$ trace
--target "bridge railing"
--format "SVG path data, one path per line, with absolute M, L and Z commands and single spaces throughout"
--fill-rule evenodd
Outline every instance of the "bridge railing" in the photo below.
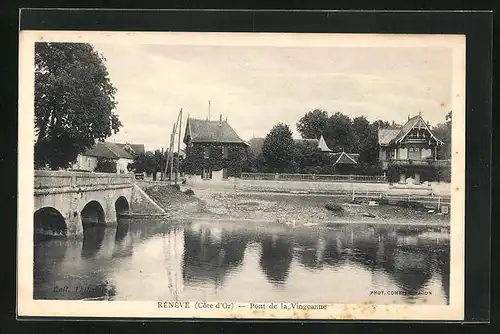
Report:
M 56 188 L 73 187 L 91 186 L 100 185 L 115 185 L 130 184 L 134 182 L 133 174 L 123 174 L 101 173 L 74 172 L 72 171 L 57 171 L 35 170 L 34 187 L 36 189 Z

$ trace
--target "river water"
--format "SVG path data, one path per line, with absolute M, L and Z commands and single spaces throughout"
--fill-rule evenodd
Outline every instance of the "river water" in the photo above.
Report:
M 96 227 L 86 230 L 83 240 L 48 239 L 36 241 L 34 248 L 34 299 L 157 301 L 167 300 L 198 301 L 359 303 L 365 302 L 406 304 L 410 303 L 449 304 L 449 234 L 445 231 L 424 227 L 392 226 L 358 224 L 305 227 L 295 228 L 281 224 L 262 224 L 247 221 L 235 222 L 204 221 L 177 223 L 135 219 L 121 219 L 116 227 Z

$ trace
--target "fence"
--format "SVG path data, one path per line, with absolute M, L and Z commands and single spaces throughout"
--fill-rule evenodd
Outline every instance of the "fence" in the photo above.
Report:
M 311 181 L 318 182 L 322 181 L 333 182 L 347 182 L 354 183 L 352 182 L 369 183 L 386 183 L 388 179 L 384 176 L 377 176 L 355 175 L 338 175 L 316 174 L 291 174 L 269 173 L 241 173 L 241 179 L 246 180 L 265 180 L 288 181 Z
M 411 203 L 419 203 L 427 207 L 434 207 L 438 210 L 442 209 L 443 206 L 450 207 L 451 202 L 451 198 L 448 196 L 427 196 L 407 194 L 405 195 L 396 195 L 388 194 L 380 192 L 358 192 L 352 191 L 351 198 L 354 202 L 355 199 L 368 201 L 372 200 L 380 202 L 381 200 L 385 200 L 389 204 L 395 204 L 400 202 Z

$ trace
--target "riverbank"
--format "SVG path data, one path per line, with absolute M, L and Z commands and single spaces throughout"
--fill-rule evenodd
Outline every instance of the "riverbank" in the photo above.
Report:
M 444 226 L 449 225 L 449 216 L 445 215 L 431 214 L 425 208 L 419 209 L 387 205 L 369 206 L 365 204 L 351 204 L 348 197 L 328 196 L 316 196 L 296 194 L 290 195 L 273 193 L 215 192 L 208 190 L 196 189 L 196 197 L 206 204 L 205 209 L 214 218 L 221 220 L 227 219 L 240 220 L 273 221 L 291 224 L 295 221 L 296 225 L 310 224 L 315 223 L 319 224 L 334 223 L 354 223 L 426 225 L 433 225 Z M 330 211 L 325 206 L 330 203 L 338 204 L 342 209 L 338 211 Z
M 183 186 L 180 190 L 175 187 L 167 184 L 143 183 L 137 183 L 166 213 L 166 217 L 170 220 L 188 220 L 240 221 L 273 222 L 296 226 L 312 226 L 332 224 L 358 223 L 363 224 L 391 224 L 437 226 L 449 226 L 449 216 L 430 213 L 425 208 L 419 209 L 386 205 L 370 206 L 363 204 L 352 204 L 347 196 L 342 197 L 323 195 L 319 196 L 300 194 L 292 194 L 241 192 L 205 189 L 194 189 L 194 194 L 190 195 L 183 193 L 187 188 Z M 330 211 L 325 206 L 330 203 L 340 204 L 341 210 L 337 211 Z

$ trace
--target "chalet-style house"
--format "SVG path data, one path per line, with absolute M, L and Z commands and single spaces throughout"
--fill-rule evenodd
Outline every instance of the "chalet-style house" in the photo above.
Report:
M 437 148 L 444 143 L 434 135 L 429 126 L 420 115 L 410 118 L 402 127 L 380 128 L 378 131 L 379 159 L 382 169 L 387 172 L 390 169 L 395 167 L 398 171 L 400 183 L 406 183 L 406 178 L 409 177 L 413 178 L 413 183 L 418 184 L 423 181 L 421 176 L 429 173 L 433 167 L 442 165 L 437 160 Z
M 225 180 L 229 177 L 240 177 L 243 163 L 246 158 L 246 150 L 249 144 L 240 138 L 227 121 L 222 121 L 222 115 L 218 121 L 196 119 L 188 117 L 183 141 L 185 145 L 186 163 L 185 173 L 191 175 L 199 176 L 204 180 Z
M 128 173 L 127 165 L 133 162 L 134 156 L 145 152 L 145 148 L 143 144 L 128 144 L 105 142 L 97 142 L 94 146 L 77 156 L 77 161 L 72 166 L 72 170 L 95 171 L 99 159 L 107 159 L 116 162 L 116 169 L 117 173 Z

